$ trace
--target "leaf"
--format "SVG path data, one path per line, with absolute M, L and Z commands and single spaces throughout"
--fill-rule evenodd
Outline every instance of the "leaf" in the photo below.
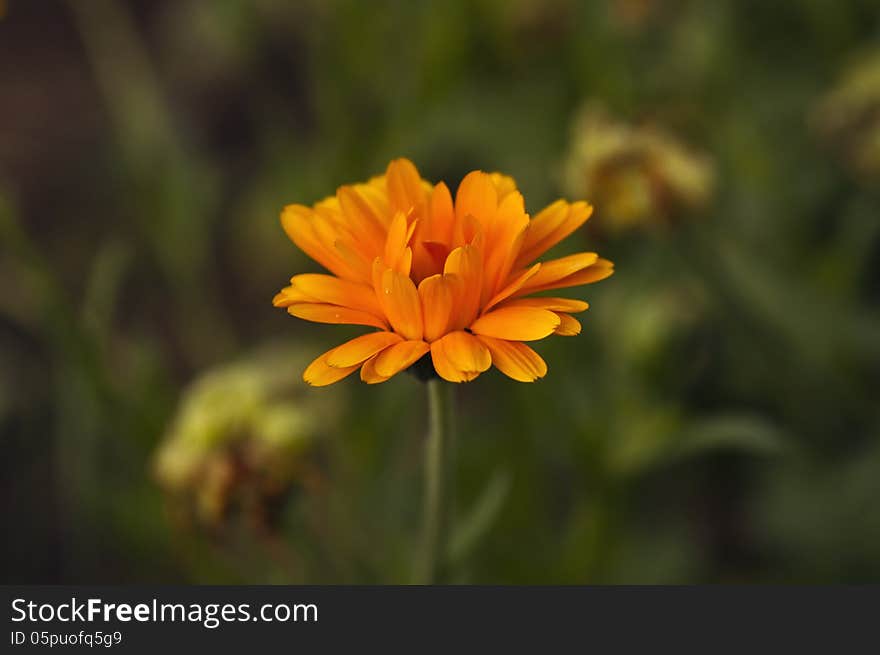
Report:
M 492 527 L 500 511 L 509 492 L 511 482 L 510 475 L 504 470 L 498 470 L 490 479 L 482 493 L 464 518 L 454 527 L 449 548 L 449 557 L 451 562 L 459 562 L 468 556 Z
M 726 449 L 742 451 L 749 454 L 762 455 L 777 455 L 789 447 L 789 442 L 780 430 L 768 421 L 757 416 L 746 414 L 731 414 L 696 420 L 685 431 L 678 445 L 677 454 L 680 458 L 700 454 L 712 450 Z

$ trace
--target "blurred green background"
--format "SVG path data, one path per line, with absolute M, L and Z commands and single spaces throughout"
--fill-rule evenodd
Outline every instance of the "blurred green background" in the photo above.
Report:
M 8 0 L 0 3 L 0 498 L 2 582 L 400 583 L 410 580 L 420 522 L 421 452 L 426 423 L 425 388 L 408 374 L 371 388 L 352 378 L 326 389 L 304 389 L 299 381 L 305 363 L 358 330 L 298 322 L 270 303 L 294 273 L 318 270 L 285 238 L 277 219 L 284 203 L 317 201 L 343 184 L 379 174 L 393 156 L 412 157 L 426 178 L 456 184 L 469 169 L 499 170 L 516 177 L 531 213 L 560 196 L 591 199 L 597 214 L 558 251 L 594 249 L 617 263 L 616 276 L 574 295 L 591 301 L 581 336 L 538 343 L 550 369 L 546 380 L 523 386 L 493 372 L 459 388 L 456 524 L 451 553 L 454 581 L 488 583 L 880 582 L 880 24 L 874 1 L 509 0 L 381 2 L 247 0 Z

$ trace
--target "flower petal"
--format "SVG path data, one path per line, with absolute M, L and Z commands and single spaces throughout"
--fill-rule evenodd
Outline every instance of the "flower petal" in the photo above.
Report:
M 523 382 L 532 382 L 546 375 L 547 369 L 546 363 L 535 351 L 525 344 L 517 341 L 508 341 L 479 335 L 479 340 L 486 345 L 491 354 L 493 364 L 503 373 L 515 380 Z
M 523 196 L 518 192 L 511 192 L 500 204 L 491 221 L 484 225 L 485 235 L 482 300 L 486 301 L 500 290 L 510 273 L 529 223 L 529 216 L 525 213 Z
M 340 277 L 351 279 L 356 279 L 357 275 L 345 261 L 341 259 L 333 247 L 333 240 L 335 236 L 335 230 L 328 225 L 326 220 L 316 215 L 314 210 L 305 205 L 287 205 L 283 210 L 280 218 L 282 226 L 287 235 L 302 251 L 329 271 Z
M 454 300 L 453 312 L 451 323 L 452 329 L 462 329 L 471 323 L 476 316 L 479 309 L 482 280 L 482 258 L 480 250 L 475 245 L 465 245 L 457 248 L 449 254 L 444 267 L 444 273 L 457 275 L 459 282 L 456 286 L 456 296 Z
M 451 249 L 455 224 L 452 198 L 446 185 L 441 182 L 434 187 L 430 195 L 429 204 L 414 223 L 417 227 L 411 246 L 413 253 L 413 264 L 412 277 L 416 283 L 442 270 L 445 261 Z
M 547 206 L 531 218 L 526 237 L 524 241 L 521 253 L 523 258 L 530 252 L 534 250 L 534 246 L 548 237 L 566 220 L 569 209 L 569 203 L 563 199 L 559 199 Z
M 514 341 L 527 341 L 541 339 L 553 333 L 560 323 L 559 317 L 553 312 L 542 309 L 526 307 L 508 307 L 496 309 L 478 318 L 470 327 L 471 331 L 477 334 Z
M 389 327 L 384 321 L 372 314 L 349 308 L 336 305 L 316 303 L 298 303 L 288 307 L 288 312 L 298 318 L 319 323 L 360 325 L 371 326 L 385 330 Z
M 437 241 L 417 241 L 414 244 L 414 261 L 412 275 L 414 281 L 420 281 L 434 274 L 438 271 L 442 271 L 444 264 L 449 254 L 449 248 L 445 243 L 441 243 Z
M 511 177 L 498 172 L 493 172 L 489 174 L 496 189 L 499 203 L 510 193 L 517 190 L 516 181 Z
M 452 244 L 455 248 L 466 245 L 474 245 L 481 246 L 483 241 L 482 223 L 471 214 L 467 214 L 460 219 L 456 221 L 453 232 Z
M 372 367 L 379 376 L 384 376 L 386 379 L 411 366 L 430 350 L 430 346 L 423 341 L 403 341 L 386 349 L 376 356 Z
M 554 334 L 562 336 L 574 336 L 579 334 L 582 329 L 581 323 L 569 314 L 561 312 L 556 312 L 557 315 L 560 319 L 560 323 L 554 332 Z
M 295 303 L 306 302 L 311 302 L 315 299 L 294 288 L 292 285 L 283 288 L 273 299 L 273 305 L 276 307 L 287 307 Z
M 398 334 L 385 331 L 380 331 L 359 336 L 338 347 L 327 354 L 326 362 L 329 366 L 342 368 L 359 365 L 369 358 L 388 347 L 403 340 Z
M 540 256 L 552 247 L 567 237 L 582 225 L 591 216 L 593 209 L 587 202 L 576 202 L 571 204 L 560 200 L 538 213 L 530 223 L 521 250 L 517 259 L 517 265 L 522 267 Z
M 426 191 L 419 173 L 416 167 L 409 159 L 402 158 L 391 161 L 386 170 L 386 180 L 389 198 L 393 207 L 397 210 L 406 213 L 411 209 L 418 206 L 426 200 Z
M 438 274 L 424 279 L 419 285 L 418 290 L 421 302 L 424 324 L 424 340 L 430 343 L 442 337 L 448 330 L 455 297 L 457 276 L 453 274 Z
M 349 235 L 339 235 L 333 245 L 334 253 L 348 268 L 352 272 L 348 278 L 356 283 L 369 285 L 371 278 L 371 269 L 374 256 L 365 248 Z
M 384 176 L 377 176 L 366 184 L 359 184 L 353 185 L 361 200 L 363 200 L 366 206 L 364 210 L 369 212 L 382 224 L 384 229 L 386 229 L 392 218 L 394 212 L 389 200 Z
M 332 367 L 327 362 L 328 357 L 337 349 L 334 348 L 315 359 L 305 370 L 302 377 L 305 382 L 313 386 L 325 386 L 336 382 L 346 377 L 358 369 L 359 364 L 347 367 Z
M 497 191 L 490 175 L 481 171 L 472 171 L 463 178 L 458 187 L 454 206 L 455 210 L 456 221 L 460 223 L 469 215 L 481 222 L 488 222 L 494 214 L 498 204 Z
M 532 278 L 522 287 L 520 296 L 530 289 L 541 287 L 559 280 L 589 267 L 597 262 L 599 256 L 595 253 L 578 253 L 561 258 L 543 262 L 539 273 Z
M 533 280 L 523 287 L 516 295 L 522 295 L 555 289 L 565 288 L 593 283 L 606 278 L 612 275 L 614 271 L 613 265 L 610 261 L 600 258 L 591 266 L 561 278 L 536 286 L 532 286 Z
M 338 278 L 333 276 L 320 274 L 302 274 L 291 277 L 291 286 L 297 291 L 311 299 L 306 302 L 317 302 L 347 307 L 369 313 L 379 317 L 383 315 L 373 288 L 368 285 Z
M 378 373 L 375 368 L 375 363 L 380 355 L 375 355 L 367 360 L 361 367 L 360 377 L 362 381 L 368 384 L 375 384 L 387 381 L 391 376 L 384 376 Z
M 465 382 L 473 380 L 482 372 L 488 369 L 491 365 L 491 356 L 487 347 L 474 336 L 466 332 L 456 331 L 448 334 L 431 344 L 431 355 L 435 370 L 443 379 L 452 382 Z
M 368 259 L 380 252 L 384 242 L 385 230 L 383 221 L 378 217 L 373 209 L 355 186 L 342 186 L 337 191 L 336 198 L 345 217 L 346 225 L 360 247 L 365 250 Z
M 406 217 L 403 213 L 398 211 L 395 215 L 389 227 L 384 247 L 384 262 L 387 267 L 404 273 L 408 275 L 409 271 L 404 271 L 401 266 L 408 243 L 408 236 L 409 232 Z
M 455 219 L 453 202 L 450 192 L 445 183 L 441 182 L 435 186 L 431 196 L 430 207 L 430 232 L 425 240 L 435 241 L 446 245 L 447 249 L 451 244 Z
M 407 276 L 397 271 L 387 269 L 382 273 L 379 294 L 379 301 L 393 329 L 405 338 L 411 340 L 421 340 L 423 335 L 423 326 L 422 309 L 418 292 L 412 280 Z
M 494 306 L 508 298 L 521 289 L 529 279 L 531 279 L 538 271 L 542 265 L 540 262 L 535 264 L 530 268 L 519 275 L 497 294 L 484 306 L 483 311 L 485 313 Z
M 590 306 L 587 302 L 575 299 L 571 299 L 555 297 L 524 297 L 509 300 L 503 303 L 502 307 L 532 307 L 549 310 L 554 312 L 577 313 L 587 310 Z

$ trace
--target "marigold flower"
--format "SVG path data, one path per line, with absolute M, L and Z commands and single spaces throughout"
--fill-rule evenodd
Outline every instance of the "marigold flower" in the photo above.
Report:
M 421 178 L 411 161 L 400 159 L 390 162 L 385 174 L 364 183 L 339 187 L 336 194 L 309 207 L 295 204 L 283 208 L 281 225 L 295 244 L 332 274 L 298 274 L 274 298 L 274 306 L 284 307 L 294 316 L 315 322 L 362 325 L 379 329 L 353 339 L 321 355 L 304 371 L 303 380 L 317 387 L 334 383 L 360 369 L 360 379 L 371 384 L 385 381 L 429 355 L 436 374 L 450 382 L 470 382 L 493 365 L 516 381 L 531 382 L 546 375 L 547 367 L 541 356 L 523 342 L 542 339 L 552 334 L 577 335 L 582 325 L 571 315 L 589 308 L 586 302 L 564 298 L 530 296 L 535 293 L 593 283 L 613 274 L 613 264 L 592 252 L 580 253 L 540 263 L 531 263 L 582 225 L 593 210 L 586 202 L 557 201 L 530 219 L 513 179 L 500 174 L 472 171 L 461 182 L 454 199 L 443 181 L 433 186 Z

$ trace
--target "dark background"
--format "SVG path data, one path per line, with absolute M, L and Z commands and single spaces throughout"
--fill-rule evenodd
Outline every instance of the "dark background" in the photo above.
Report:
M 307 361 L 358 330 L 300 322 L 271 306 L 272 295 L 295 273 L 317 269 L 285 238 L 277 219 L 284 203 L 318 201 L 341 185 L 380 173 L 392 157 L 410 156 L 426 178 L 455 184 L 469 169 L 500 170 L 516 178 L 532 213 L 559 196 L 593 201 L 596 216 L 561 249 L 595 249 L 617 263 L 615 276 L 578 294 L 591 302 L 581 336 L 538 343 L 550 374 L 536 385 L 519 385 L 494 372 L 459 388 L 456 526 L 452 546 L 453 580 L 482 583 L 864 582 L 880 580 L 880 217 L 880 50 L 876 2 L 646 0 L 425 2 L 0 0 L 0 517 L 2 582 L 179 582 L 398 583 L 410 580 L 419 522 L 425 389 L 410 375 L 370 388 L 352 378 L 325 390 L 304 389 L 298 379 Z

